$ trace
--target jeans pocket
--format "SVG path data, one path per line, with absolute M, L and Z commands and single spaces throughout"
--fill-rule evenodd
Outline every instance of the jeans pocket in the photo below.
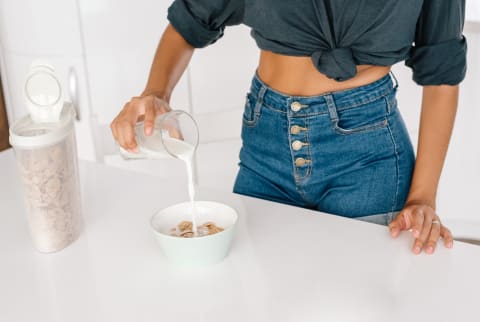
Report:
M 390 104 L 386 96 L 383 96 L 375 100 L 358 106 L 357 106 L 337 111 L 338 119 L 334 124 L 334 129 L 338 134 L 345 135 L 368 132 L 379 129 L 387 128 L 388 124 L 388 120 L 387 118 L 390 108 Z
M 248 93 L 246 97 L 246 101 L 244 109 L 243 118 L 243 124 L 247 127 L 255 127 L 258 120 L 260 116 L 260 110 L 258 106 L 257 107 L 258 102 L 256 98 L 250 93 Z

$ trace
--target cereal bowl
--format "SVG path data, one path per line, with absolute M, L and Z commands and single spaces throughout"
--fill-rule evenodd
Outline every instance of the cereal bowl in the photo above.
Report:
M 165 256 L 174 264 L 185 266 L 192 266 L 213 264 L 221 261 L 227 256 L 233 239 L 238 218 L 237 212 L 233 208 L 221 203 L 209 201 L 196 201 L 195 204 L 197 213 L 196 218 L 197 226 L 207 222 L 212 222 L 225 230 L 213 234 L 201 237 L 185 238 L 171 235 L 171 229 L 175 227 L 183 221 L 191 221 L 191 214 L 192 208 L 190 202 L 176 204 L 161 210 L 154 214 L 151 219 L 151 225 L 155 236 Z

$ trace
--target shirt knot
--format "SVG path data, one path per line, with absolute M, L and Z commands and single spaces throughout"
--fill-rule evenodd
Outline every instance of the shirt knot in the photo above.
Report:
M 315 51 L 312 55 L 312 60 L 315 66 L 320 72 L 324 74 L 329 78 L 333 79 L 337 81 L 344 81 L 354 77 L 356 74 L 356 64 L 353 57 L 353 51 L 349 48 L 335 48 L 327 50 L 321 50 Z

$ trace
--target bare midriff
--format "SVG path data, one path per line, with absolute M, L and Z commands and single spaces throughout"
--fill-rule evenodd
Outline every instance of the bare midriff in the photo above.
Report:
M 275 90 L 284 94 L 294 96 L 313 96 L 348 89 L 354 88 L 371 83 L 381 78 L 389 73 L 391 66 L 357 65 L 357 73 L 355 77 L 341 82 L 336 81 L 319 72 L 314 65 L 310 57 L 299 57 L 282 55 L 267 51 L 261 51 L 259 66 L 257 72 L 259 77 L 266 85 Z

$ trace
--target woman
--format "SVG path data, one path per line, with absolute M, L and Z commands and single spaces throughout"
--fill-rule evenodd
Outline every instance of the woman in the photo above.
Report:
M 346 1 L 338 0 L 280 1 L 262 0 L 175 0 L 168 10 L 169 25 L 160 41 L 145 91 L 127 103 L 111 125 L 113 135 L 122 147 L 135 153 L 136 149 L 133 127 L 139 117 L 144 117 L 146 135 L 151 134 L 155 116 L 170 110 L 168 102 L 174 88 L 189 62 L 194 50 L 212 44 L 221 37 L 226 26 L 244 23 L 252 29 L 251 33 L 261 51 L 259 65 L 247 98 L 243 119 L 241 161 L 234 192 L 318 210 L 342 216 L 389 225 L 391 236 L 395 237 L 405 230 L 411 230 L 415 238 L 413 253 L 418 254 L 423 250 L 432 255 L 441 236 L 447 248 L 453 247 L 452 233 L 441 222 L 435 211 L 437 188 L 452 130 L 457 107 L 459 84 L 465 77 L 467 45 L 463 32 L 465 0 Z M 413 70 L 413 80 L 423 87 L 423 96 L 418 149 L 416 158 L 395 99 L 397 85 L 392 81 L 390 68 L 393 64 L 404 60 Z

